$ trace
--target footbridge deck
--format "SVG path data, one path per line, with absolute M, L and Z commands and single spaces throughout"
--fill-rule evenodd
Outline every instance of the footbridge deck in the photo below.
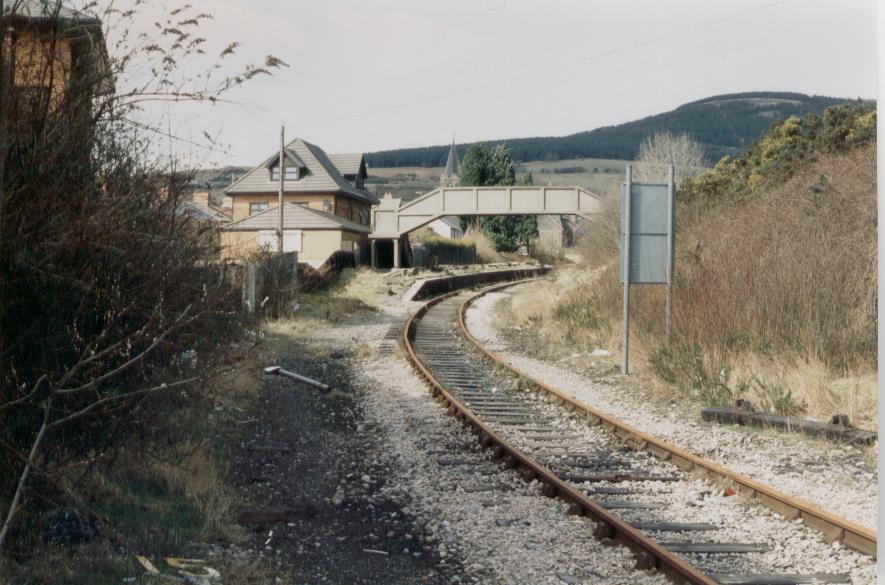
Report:
M 593 215 L 601 210 L 601 200 L 597 195 L 578 187 L 497 187 L 462 187 L 437 189 L 403 205 L 400 199 L 385 197 L 373 209 L 373 231 L 369 237 L 373 239 L 394 239 L 423 226 L 438 218 L 446 216 L 541 215 Z

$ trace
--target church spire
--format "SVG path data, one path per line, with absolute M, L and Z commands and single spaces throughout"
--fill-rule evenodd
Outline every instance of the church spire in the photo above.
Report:
M 440 184 L 444 187 L 453 187 L 458 185 L 460 174 L 460 163 L 453 138 L 445 169 L 441 177 Z

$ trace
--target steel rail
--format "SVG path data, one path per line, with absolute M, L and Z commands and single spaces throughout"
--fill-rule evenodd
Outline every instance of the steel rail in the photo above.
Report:
M 435 397 L 447 408 L 447 412 L 475 431 L 479 437 L 480 444 L 487 448 L 492 448 L 496 459 L 503 460 L 507 467 L 519 469 L 527 481 L 535 479 L 545 484 L 544 494 L 549 497 L 557 497 L 571 504 L 570 513 L 589 517 L 598 523 L 595 536 L 600 539 L 607 537 L 633 551 L 637 559 L 637 569 L 655 568 L 677 584 L 706 585 L 717 585 L 717 582 L 654 541 L 622 519 L 591 499 L 535 460 L 511 445 L 486 424 L 461 402 L 436 378 L 431 370 L 419 356 L 412 342 L 418 321 L 435 305 L 460 293 L 456 291 L 436 298 L 425 304 L 405 322 L 401 336 L 401 342 L 412 365 L 429 384 Z
M 827 542 L 839 541 L 857 551 L 876 558 L 877 538 L 876 532 L 828 512 L 808 502 L 785 494 L 769 486 L 732 471 L 676 446 L 643 432 L 572 397 L 517 368 L 487 348 L 471 334 L 466 325 L 466 312 L 471 303 L 488 293 L 526 282 L 522 281 L 488 287 L 464 301 L 458 311 L 458 326 L 463 336 L 491 361 L 554 397 L 569 409 L 584 413 L 589 423 L 603 427 L 634 447 L 648 452 L 658 458 L 669 462 L 686 471 L 700 470 L 719 483 L 723 483 L 790 520 L 800 519 L 808 526 L 822 533 Z

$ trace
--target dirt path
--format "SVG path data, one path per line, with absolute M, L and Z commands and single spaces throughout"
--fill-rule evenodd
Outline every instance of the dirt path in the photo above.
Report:
M 380 584 L 447 583 L 458 570 L 458 562 L 449 555 L 443 564 L 433 548 L 419 542 L 420 529 L 399 505 L 381 494 L 387 480 L 388 468 L 379 456 L 380 445 L 376 430 L 365 425 L 357 396 L 361 389 L 353 382 L 350 356 L 340 349 L 317 358 L 311 354 L 317 350 L 301 346 L 288 351 L 281 364 L 285 368 L 326 381 L 336 389 L 330 394 L 276 376 L 265 379 L 265 397 L 254 422 L 244 426 L 240 449 L 233 461 L 236 483 L 252 504 L 240 515 L 240 522 L 249 529 L 250 541 L 243 553 L 273 559 L 280 569 L 294 573 L 301 583 Z

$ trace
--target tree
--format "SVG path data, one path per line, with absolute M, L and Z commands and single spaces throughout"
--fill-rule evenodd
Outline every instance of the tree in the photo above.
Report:
M 675 135 L 665 131 L 649 136 L 641 143 L 638 156 L 636 160 L 633 177 L 635 181 L 650 182 L 666 182 L 668 175 L 668 164 L 674 164 L 677 180 L 695 176 L 704 169 L 704 151 L 702 146 L 685 134 Z
M 515 184 L 515 173 L 514 164 L 509 150 L 504 145 L 499 144 L 491 151 L 488 161 L 488 170 L 485 185 L 496 185 L 511 186 Z
M 487 185 L 488 176 L 490 163 L 488 151 L 481 145 L 470 145 L 466 154 L 461 164 L 461 174 L 459 180 L 459 186 L 483 186 Z
M 471 145 L 462 163 L 459 186 L 484 186 L 505 185 L 510 186 L 516 184 L 516 177 L 514 165 L 509 149 L 502 144 L 497 146 L 490 152 L 480 145 Z M 509 215 L 480 218 L 462 218 L 462 224 L 465 229 L 471 225 L 479 225 L 493 243 L 498 251 L 512 252 L 518 249 L 521 244 L 526 244 L 537 235 L 537 222 L 535 216 L 520 216 Z M 530 172 L 523 179 L 523 185 L 532 180 Z

